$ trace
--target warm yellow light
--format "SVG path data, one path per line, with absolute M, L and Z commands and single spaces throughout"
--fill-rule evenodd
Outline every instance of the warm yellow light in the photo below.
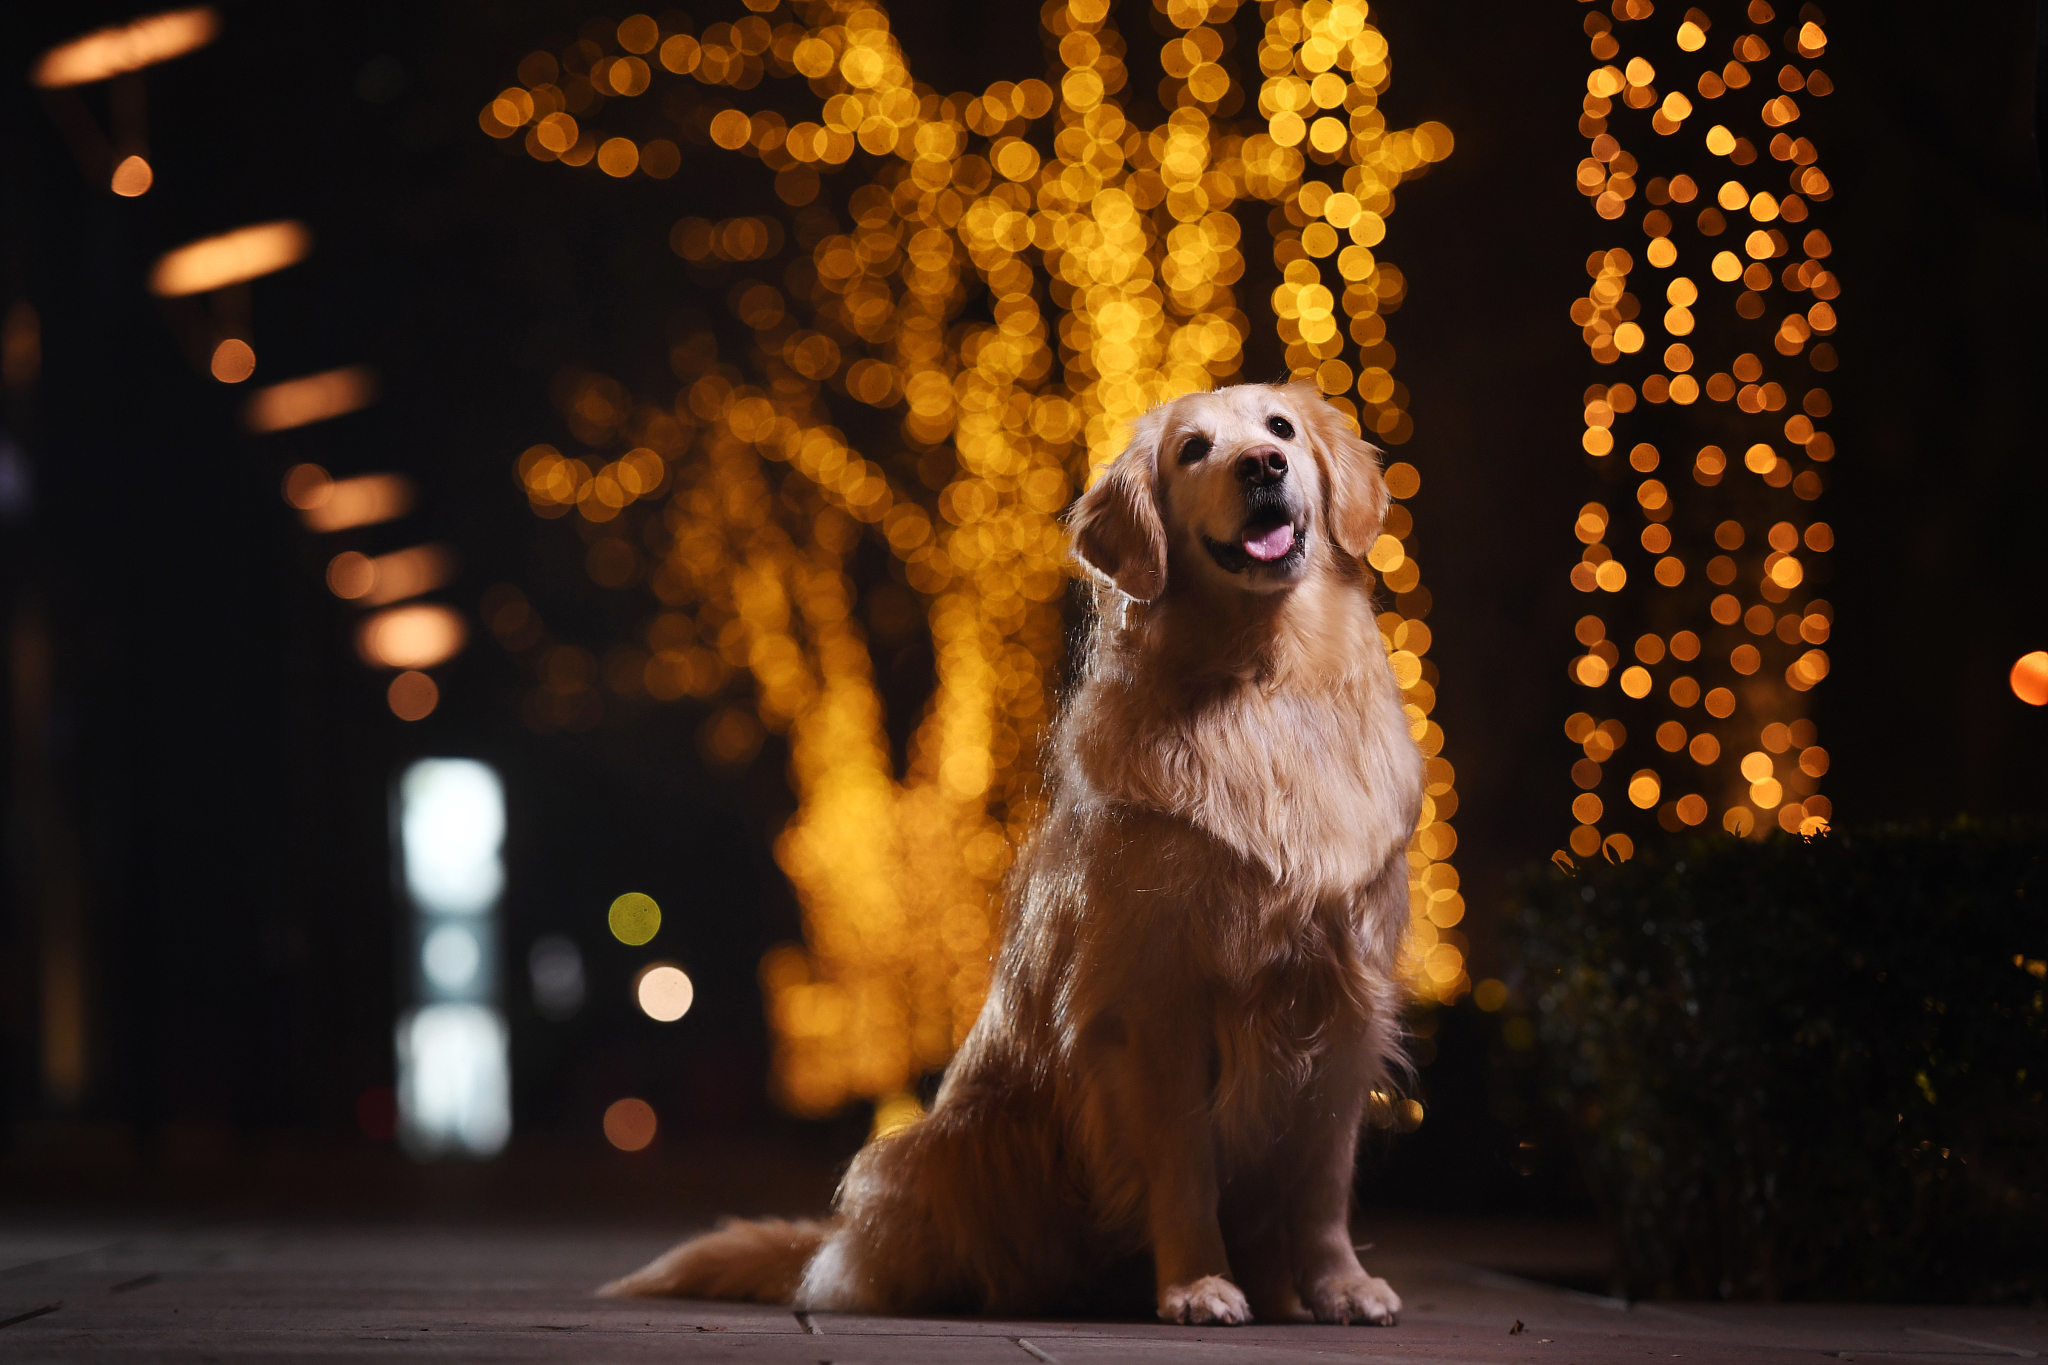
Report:
M 640 154 L 637 145 L 629 139 L 616 137 L 607 140 L 598 150 L 597 159 L 600 168 L 607 174 L 617 178 L 628 176 L 639 166 Z
M 651 468 L 534 445 L 517 462 L 518 479 L 537 514 L 608 523 L 655 495 L 676 538 L 642 557 L 640 531 L 593 541 L 587 565 L 595 582 L 649 587 L 666 607 L 637 678 L 657 698 L 716 697 L 736 671 L 747 673 L 748 698 L 717 706 L 698 734 L 708 762 L 746 763 L 768 730 L 785 737 L 797 807 L 775 849 L 803 910 L 804 939 L 763 959 L 778 1099 L 801 1113 L 826 1113 L 849 1098 L 899 1095 L 958 1046 L 986 987 L 996 888 L 1038 813 L 1036 764 L 1063 655 L 1066 544 L 1056 514 L 1123 444 L 1131 420 L 1163 399 L 1235 378 L 1246 354 L 1246 205 L 1283 208 L 1291 225 L 1274 235 L 1278 335 L 1290 374 L 1316 382 L 1370 436 L 1392 446 L 1413 430 L 1383 321 L 1407 288 L 1399 269 L 1377 258 L 1396 187 L 1453 150 L 1448 128 L 1388 129 L 1376 106 L 1386 75 L 1386 41 L 1353 3 L 1241 16 L 1260 69 L 1304 73 L 1246 87 L 1242 117 L 1211 112 L 1230 91 L 1222 38 L 1193 17 L 1163 55 L 1169 116 L 1143 128 L 1121 104 L 1128 75 L 1105 4 L 1068 2 L 1045 11 L 1060 54 L 1056 76 L 928 100 L 880 9 L 861 8 L 859 25 L 776 30 L 775 49 L 822 97 L 815 111 L 745 113 L 718 91 L 701 110 L 715 147 L 774 160 L 784 203 L 808 203 L 819 171 L 861 154 L 878 162 L 845 234 L 805 240 L 810 272 L 741 283 L 733 314 L 789 368 L 772 386 L 694 364 L 667 436 L 630 436 L 658 450 Z M 1456 848 L 1454 771 L 1442 755 L 1421 568 L 1404 543 L 1414 519 L 1401 507 L 1376 555 L 1389 609 L 1379 625 L 1429 777 L 1409 861 L 1414 885 L 1406 976 L 1421 993 L 1447 1001 L 1468 988 L 1455 887 L 1439 880 Z M 938 683 L 901 764 L 892 756 L 850 556 L 860 543 L 885 545 L 924 607 Z M 596 133 L 575 126 L 558 100 L 555 59 L 538 53 L 520 68 L 535 113 L 523 140 L 529 156 L 615 174 Z M 669 236 L 675 253 L 698 265 L 771 257 L 786 238 L 774 220 L 681 221 Z M 659 43 L 659 65 L 700 85 L 748 87 L 751 56 L 681 33 Z M 825 384 L 885 414 L 922 455 L 913 480 L 898 449 L 856 450 L 825 402 Z M 616 433 L 627 413 L 663 409 L 598 376 L 572 404 L 575 422 Z M 599 705 L 580 664 L 534 698 L 537 725 Z M 526 111 L 508 89 L 479 121 L 495 137 Z M 1609 309 L 1614 349 L 1643 345 L 1642 328 Z M 617 91 L 622 60 L 602 56 L 591 84 Z M 1398 498 L 1415 491 L 1413 466 L 1393 465 L 1387 485 Z M 982 288 L 994 322 L 959 322 Z
M 314 374 L 270 385 L 252 394 L 243 411 L 244 425 L 253 432 L 268 433 L 295 428 L 349 413 L 367 405 L 376 398 L 376 376 L 369 367 L 358 365 Z
M 905 1092 L 880 1098 L 876 1103 L 871 1132 L 872 1137 L 886 1137 L 907 1129 L 923 1117 L 924 1109 L 916 1096 Z
M 416 604 L 384 610 L 363 621 L 357 631 L 358 653 L 370 666 L 403 669 L 424 669 L 438 665 L 459 652 L 466 642 L 466 627 L 460 615 L 450 608 L 435 604 Z
M 1824 831 L 1833 814 L 1826 796 L 1806 790 L 1829 766 L 1798 699 L 1829 674 L 1830 611 L 1803 608 L 1799 597 L 1813 588 L 1819 555 L 1833 550 L 1833 528 L 1816 520 L 1805 536 L 1789 521 L 1770 526 L 1761 565 L 1692 541 L 1696 527 L 1732 509 L 1714 489 L 1754 490 L 1744 471 L 1809 503 L 1824 491 L 1821 474 L 1795 465 L 1833 459 L 1836 444 L 1816 423 L 1833 409 L 1825 391 L 1810 390 L 1802 412 L 1783 415 L 1794 376 L 1766 366 L 1754 350 L 1721 359 L 1677 341 L 1663 349 L 1664 373 L 1641 374 L 1629 367 L 1628 318 L 1659 316 L 1629 289 L 1629 252 L 1611 246 L 1586 258 L 1591 286 L 1570 313 L 1595 361 L 1620 371 L 1587 392 L 1581 448 L 1598 457 L 1627 448 L 1639 473 L 1673 468 L 1637 437 L 1618 394 L 1669 405 L 1659 426 L 1685 421 L 1693 403 L 1734 404 L 1737 444 L 1698 446 L 1686 479 L 1643 481 L 1637 497 L 1650 523 L 1635 539 L 1656 559 L 1653 578 L 1667 588 L 1684 584 L 1694 552 L 1713 592 L 1708 613 L 1719 626 L 1743 625 L 1758 643 L 1722 641 L 1704 658 L 1699 634 L 1680 629 L 1669 636 L 1669 656 L 1702 672 L 1729 671 L 1741 677 L 1742 694 L 1686 674 L 1669 680 L 1668 703 L 1681 710 L 1699 705 L 1717 722 L 1741 715 L 1772 752 L 1799 750 L 1797 785 L 1788 793 L 1762 752 L 1743 761 L 1748 802 L 1726 808 L 1721 825 L 1741 838 L 1773 826 L 1808 834 Z M 1771 337 L 1777 353 L 1798 364 L 1808 343 L 1838 326 L 1836 282 L 1817 265 L 1832 249 L 1824 232 L 1803 226 L 1833 190 L 1815 165 L 1812 142 L 1768 131 L 1802 116 L 1789 92 L 1748 108 L 1732 107 L 1703 135 L 1706 152 L 1749 167 L 1767 142 L 1776 161 L 1791 161 L 1791 195 L 1722 180 L 1697 224 L 1708 238 L 1729 230 L 1729 216 L 1745 211 L 1754 227 L 1711 256 L 1710 275 L 1745 290 L 1734 302 L 1738 318 L 1769 329 L 1739 345 Z M 1624 52 L 1624 32 L 1593 23 L 1595 59 L 1611 62 L 1589 76 L 1578 186 L 1600 219 L 1619 219 L 1637 184 L 1659 208 L 1643 217 L 1649 263 L 1661 270 L 1676 264 L 1674 217 L 1660 206 L 1692 203 L 1703 188 L 1686 174 L 1665 178 L 1624 151 L 1604 100 L 1624 98 L 1630 108 L 1652 112 L 1651 129 L 1668 137 L 1697 108 L 1688 92 L 1653 92 L 1649 62 Z M 1638 666 L 1590 653 L 1603 633 L 1577 634 L 1589 651 L 1569 664 L 1575 682 L 1604 683 L 1612 667 L 1625 699 L 1660 704 L 1651 672 L 1665 651 L 1659 636 L 1637 640 Z M 1576 531 L 1587 548 L 1569 574 L 1579 591 L 1630 591 L 1617 543 L 1610 554 L 1604 522 L 1589 531 L 1582 516 Z M 1694 341 L 1723 302 L 1682 277 L 1661 283 L 1664 331 Z M 1705 729 L 1647 716 L 1661 748 L 1710 769 L 1722 760 L 1722 741 Z M 1583 791 L 1573 798 L 1572 852 L 1580 858 L 1630 836 L 1596 829 L 1595 821 L 1627 814 Z M 1770 49 L 1754 34 L 1736 40 L 1736 61 L 1696 82 L 1700 98 L 1713 100 L 1751 83 L 1744 63 L 1764 61 Z M 1764 320 L 1780 257 L 1803 249 L 1808 261 L 1783 265 L 1785 288 L 1813 291 L 1798 311 Z M 1685 794 L 1658 808 L 1657 823 L 1669 831 L 1703 823 L 1711 812 L 1703 795 Z M 1589 719 L 1586 754 L 1572 769 L 1579 788 L 1598 785 L 1598 767 L 1620 744 L 1597 748 Z M 1778 76 L 1779 89 L 1826 96 L 1834 87 L 1824 74 L 1786 67 Z M 1655 774 L 1642 769 L 1627 788 L 1631 803 L 1648 810 L 1663 794 Z M 1681 52 L 1707 46 L 1707 19 L 1691 10 L 1677 29 Z M 1741 550 L 1748 536 L 1738 521 L 1721 520 L 1714 537 L 1721 551 Z M 1796 35 L 1798 56 L 1818 56 L 1827 37 L 1816 22 Z M 2038 668 L 2040 704 L 2048 705 L 2048 650 Z M 1812 355 L 1814 369 L 1834 368 L 1831 346 Z M 1782 457 L 1771 442 L 1781 429 L 1792 450 Z M 1742 422 L 1747 414 L 1775 414 L 1752 426 Z M 1719 412 L 1706 425 L 1729 432 Z M 1753 5 L 1752 24 L 1770 11 Z M 1765 131 L 1742 126 L 1760 116 Z
M 212 41 L 219 29 L 218 14 L 210 7 L 197 7 L 148 16 L 118 27 L 105 28 L 50 49 L 38 61 L 29 79 L 40 88 L 58 88 L 97 81 L 137 70 L 178 57 Z
M 253 348 L 245 341 L 235 338 L 228 338 L 217 345 L 210 359 L 210 371 L 215 378 L 224 383 L 240 383 L 251 377 L 256 367 L 256 357 Z
M 372 558 L 355 551 L 343 552 L 330 562 L 326 581 L 337 596 L 369 606 L 383 605 L 432 591 L 448 582 L 453 576 L 455 563 L 453 554 L 445 545 L 422 545 Z
M 286 493 L 309 531 L 345 531 L 357 526 L 370 526 L 402 516 L 412 509 L 413 494 L 412 481 L 401 474 L 366 474 L 354 479 L 326 479 L 324 473 L 317 479 L 308 474 L 296 485 L 287 484 Z
M 140 155 L 131 155 L 126 157 L 115 167 L 110 179 L 110 189 L 118 196 L 132 198 L 141 196 L 152 187 L 154 178 L 153 170 L 148 161 Z
M 279 221 L 247 227 L 192 243 L 163 254 L 152 271 L 149 288 L 158 296 L 175 297 L 204 292 L 250 280 L 289 266 L 304 258 L 311 249 L 311 233 L 296 221 Z

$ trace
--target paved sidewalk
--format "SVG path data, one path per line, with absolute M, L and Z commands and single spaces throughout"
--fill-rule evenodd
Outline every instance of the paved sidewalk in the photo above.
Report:
M 1424 1224 L 1387 1227 L 1367 1262 L 1401 1291 L 1408 1308 L 1392 1329 L 1268 1323 L 1233 1329 L 1175 1328 L 1152 1322 L 869 1319 L 727 1304 L 594 1300 L 590 1288 L 661 1249 L 669 1239 L 641 1232 L 323 1227 L 297 1224 L 165 1227 L 54 1222 L 0 1226 L 0 1360 L 101 1362 L 368 1359 L 535 1362 L 736 1361 L 768 1365 L 872 1362 L 1091 1365 L 1096 1362 L 1542 1362 L 1546 1365 L 1605 1365 L 1609 1362 L 1863 1360 L 1977 1362 L 2048 1356 L 2048 1311 L 1842 1306 L 1626 1305 L 1594 1295 L 1561 1290 L 1476 1265 L 1584 1260 L 1569 1231 Z

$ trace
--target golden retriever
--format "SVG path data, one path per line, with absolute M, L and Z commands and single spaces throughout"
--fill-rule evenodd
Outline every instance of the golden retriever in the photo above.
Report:
M 1159 1316 L 1168 1322 L 1232 1324 L 1310 1314 L 1322 1322 L 1392 1323 L 1401 1303 L 1393 1289 L 1361 1268 L 1348 1230 L 1355 1151 L 1369 1091 L 1399 1064 L 1397 957 L 1409 915 L 1407 848 L 1422 796 L 1421 764 L 1377 628 L 1364 555 L 1379 533 L 1387 500 L 1376 453 L 1309 385 L 1245 385 L 1179 398 L 1144 415 L 1129 446 L 1071 510 L 1075 553 L 1096 591 L 1085 660 L 1050 746 L 1052 803 L 1007 884 L 1004 937 L 988 1000 L 923 1120 L 867 1145 L 851 1163 L 828 1222 L 728 1222 L 603 1289 L 606 1294 L 746 1298 L 820 1310 L 898 1314 L 943 1310 L 1022 1314 L 1068 1307 L 1113 1264 L 1150 1253 Z

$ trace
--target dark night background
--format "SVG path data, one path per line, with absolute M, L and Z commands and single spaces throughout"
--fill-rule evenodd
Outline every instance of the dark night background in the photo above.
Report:
M 654 1158 L 707 1146 L 843 1155 L 867 1119 L 802 1125 L 769 1106 L 756 963 L 767 945 L 798 936 L 796 910 L 767 849 L 790 805 L 773 743 L 739 776 L 708 771 L 695 743 L 704 706 L 617 702 L 589 733 L 535 736 L 519 720 L 522 666 L 483 630 L 438 676 L 443 704 L 417 725 L 395 720 L 321 574 L 335 551 L 448 541 L 463 569 L 441 596 L 472 617 L 491 585 L 517 584 L 559 637 L 601 650 L 641 614 L 637 603 L 589 584 L 571 527 L 534 518 L 510 472 L 520 450 L 563 435 L 549 381 L 574 364 L 665 394 L 668 320 L 700 305 L 665 235 L 676 217 L 767 211 L 770 173 L 751 161 L 621 183 L 538 164 L 478 131 L 476 113 L 533 48 L 560 46 L 595 14 L 559 0 L 226 6 L 215 44 L 147 72 L 152 191 L 122 200 L 83 176 L 57 117 L 21 75 L 46 46 L 136 11 L 106 3 L 34 7 L 0 35 L 0 310 L 26 298 L 41 318 L 42 371 L 0 411 L 34 478 L 0 523 L 0 609 L 8 639 L 5 912 L 0 924 L 0 1189 L 32 1191 L 57 1172 L 164 1171 L 255 1152 L 389 1150 L 358 1133 L 357 1097 L 389 1083 L 401 953 L 387 811 L 393 776 L 414 756 L 460 753 L 496 764 L 510 793 L 502 1000 L 512 1021 L 517 1143 L 606 1159 L 597 1116 L 623 1092 L 650 1097 L 665 1125 Z M 2048 477 L 2041 418 L 2048 280 L 2034 86 L 2038 15 L 2014 0 L 1955 13 L 1878 0 L 1830 9 L 1832 97 L 1812 117 L 1837 194 L 1825 217 L 1845 291 L 1833 431 L 1842 452 L 1822 512 L 1836 527 L 1834 673 L 1813 695 L 1838 823 L 2043 811 L 2048 712 L 2016 701 L 2005 680 L 2013 659 L 2048 644 L 2040 576 Z M 1456 764 L 1475 979 L 1496 967 L 1491 932 L 1513 870 L 1546 857 L 1568 827 L 1572 520 L 1591 485 L 1578 444 L 1581 389 L 1598 377 L 1566 315 L 1600 231 L 1571 184 L 1586 50 L 1579 4 L 1456 6 L 1395 0 L 1372 9 L 1392 48 L 1389 125 L 1441 120 L 1458 135 L 1454 156 L 1402 190 L 1383 251 L 1411 285 L 1388 330 L 1414 401 L 1418 555 L 1428 567 L 1447 757 Z M 241 224 L 286 216 L 313 228 L 313 256 L 254 285 L 259 381 L 363 362 L 382 373 L 382 401 L 340 421 L 254 438 L 236 420 L 245 393 L 196 369 L 143 276 L 164 249 Z M 1441 1207 L 1510 1195 L 1500 1139 L 1485 1117 L 1483 1043 L 1471 1009 L 1448 1011 L 1426 1080 L 1443 1098 L 1367 1197 Z M 892 5 L 915 74 L 943 91 L 1042 74 L 1032 6 Z M 86 1091 L 68 1106 L 46 1092 L 38 1043 L 46 928 L 67 915 L 83 926 L 89 1027 Z M 342 475 L 396 469 L 418 481 L 422 502 L 401 522 L 317 538 L 278 494 L 284 470 L 308 459 Z M 662 944 L 698 981 L 698 1006 L 672 1029 L 640 1017 L 623 984 L 638 959 L 605 934 L 603 907 L 625 888 L 653 893 L 669 916 Z M 548 931 L 580 941 L 590 1001 L 572 1022 L 545 1022 L 527 1000 L 525 946 Z M 706 0 L 698 24 L 741 11 Z

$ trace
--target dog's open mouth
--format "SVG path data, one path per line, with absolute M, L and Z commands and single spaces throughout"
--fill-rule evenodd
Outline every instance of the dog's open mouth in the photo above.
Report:
M 1254 510 L 1234 541 L 1220 541 L 1204 536 L 1203 542 L 1213 559 L 1226 571 L 1237 573 L 1257 568 L 1291 568 L 1303 558 L 1304 542 L 1292 521 L 1281 508 Z

